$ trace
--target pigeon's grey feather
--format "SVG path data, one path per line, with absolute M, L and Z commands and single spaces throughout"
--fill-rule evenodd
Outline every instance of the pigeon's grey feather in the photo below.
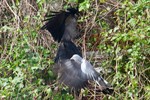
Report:
M 80 56 L 76 54 L 75 54 L 69 59 L 63 60 L 59 60 L 59 61 L 54 67 L 57 74 L 58 72 L 59 76 L 59 82 L 64 84 L 76 90 L 83 88 L 87 87 L 88 81 L 95 81 L 99 86 L 102 92 L 106 94 L 111 94 L 113 93 L 113 89 L 106 80 L 103 79 L 100 75 L 87 60 L 84 59 Z

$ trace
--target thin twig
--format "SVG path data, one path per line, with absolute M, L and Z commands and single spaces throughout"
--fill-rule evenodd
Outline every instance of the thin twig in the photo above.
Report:
M 15 18 L 17 21 L 18 22 L 17 25 L 18 26 L 17 29 L 19 29 L 19 25 L 20 21 L 19 17 L 12 9 L 9 5 L 7 1 L 5 0 L 4 1 L 6 5 L 13 14 L 15 17 Z

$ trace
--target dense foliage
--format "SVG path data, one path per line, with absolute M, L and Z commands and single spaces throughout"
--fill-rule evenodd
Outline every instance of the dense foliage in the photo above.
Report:
M 113 96 L 105 95 L 101 93 L 97 94 L 94 92 L 88 94 L 88 90 L 84 91 L 83 95 L 86 100 L 86 96 L 90 99 L 94 98 L 98 99 L 125 100 L 150 100 L 150 0 L 124 0 L 120 1 L 114 0 L 80 0 L 79 4 L 79 8 L 81 12 L 81 16 L 78 21 L 79 23 L 79 29 L 82 34 L 86 35 L 86 51 L 89 52 L 98 52 L 98 54 L 93 55 L 90 53 L 90 56 L 86 55 L 96 67 L 100 66 L 105 70 L 102 74 L 113 86 L 115 90 Z M 56 78 L 52 71 L 53 63 L 58 44 L 54 42 L 50 35 L 47 31 L 41 31 L 40 28 L 43 24 L 44 15 L 51 10 L 56 10 L 68 8 L 69 4 L 74 5 L 77 0 L 6 0 L 0 0 L 0 20 L 1 18 L 0 27 L 0 99 L 7 99 L 5 100 L 13 99 L 20 100 L 25 99 L 29 100 L 36 99 L 46 99 L 50 98 L 56 100 L 61 100 L 65 97 L 65 100 L 72 100 L 73 96 L 68 94 L 67 88 L 56 89 L 57 85 Z M 76 41 L 78 45 L 85 45 L 82 38 Z

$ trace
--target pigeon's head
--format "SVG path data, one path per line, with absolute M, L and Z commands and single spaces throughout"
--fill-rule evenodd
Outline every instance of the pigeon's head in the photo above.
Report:
M 78 54 L 74 54 L 71 58 L 71 59 L 80 63 L 82 62 L 83 58 L 81 58 Z

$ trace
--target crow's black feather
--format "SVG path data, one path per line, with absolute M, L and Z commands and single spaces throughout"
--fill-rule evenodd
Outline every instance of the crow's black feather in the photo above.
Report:
M 78 14 L 78 9 L 72 8 L 68 8 L 67 11 L 53 12 L 51 13 L 53 14 L 46 17 L 50 17 L 45 19 L 45 20 L 49 20 L 41 29 L 43 30 L 44 29 L 48 30 L 51 34 L 53 36 L 54 40 L 59 42 L 63 39 L 64 40 L 68 40 L 76 38 L 79 34 L 78 33 L 76 30 L 76 25 L 77 21 L 75 15 Z M 64 33 L 65 35 L 63 38 Z M 70 16 L 72 17 L 69 17 Z M 69 18 L 71 19 L 68 19 Z
M 75 54 L 77 54 L 81 56 L 82 58 L 82 54 L 79 48 L 80 47 L 78 47 L 71 41 L 67 41 L 65 40 L 61 42 L 59 47 L 54 61 L 55 61 L 56 64 L 58 61 L 59 60 L 69 59 Z

